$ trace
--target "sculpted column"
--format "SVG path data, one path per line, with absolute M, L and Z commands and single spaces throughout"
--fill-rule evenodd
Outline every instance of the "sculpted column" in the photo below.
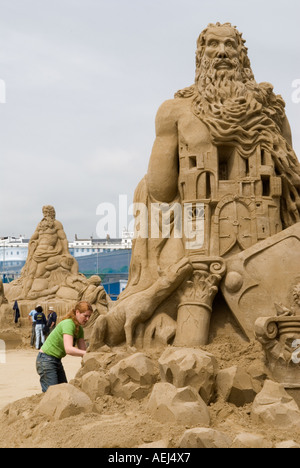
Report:
M 198 256 L 190 259 L 194 269 L 193 277 L 182 286 L 182 297 L 178 308 L 177 325 L 177 330 L 174 342 L 174 346 L 182 346 L 189 347 L 205 345 L 208 341 L 210 323 L 213 301 L 218 290 L 218 286 L 225 272 L 226 268 L 224 260 L 220 258 Z

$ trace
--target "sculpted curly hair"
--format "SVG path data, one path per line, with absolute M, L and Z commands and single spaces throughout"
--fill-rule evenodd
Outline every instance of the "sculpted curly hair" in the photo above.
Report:
M 222 24 L 218 22 L 215 24 L 211 23 L 203 30 L 199 36 L 197 41 L 196 60 L 196 64 L 197 68 L 200 66 L 206 44 L 207 33 L 211 28 L 226 27 L 230 28 L 234 31 L 236 38 L 238 46 L 239 55 L 239 59 L 241 64 L 244 69 L 251 69 L 250 61 L 248 55 L 248 50 L 245 44 L 246 41 L 242 38 L 242 34 L 237 30 L 236 26 L 234 26 L 230 23 L 226 23 Z

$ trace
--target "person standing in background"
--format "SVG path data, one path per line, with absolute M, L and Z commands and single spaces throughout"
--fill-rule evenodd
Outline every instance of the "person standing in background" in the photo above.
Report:
M 45 337 L 43 329 L 47 322 L 45 315 L 43 312 L 43 308 L 41 306 L 37 306 L 39 307 L 36 307 L 36 313 L 34 317 L 36 324 L 35 330 L 36 336 L 36 349 L 39 350 L 41 346 L 42 345 L 43 345 L 45 341 Z
M 48 316 L 47 317 L 47 325 L 49 330 L 49 334 L 55 329 L 57 320 L 57 315 L 55 311 L 53 306 L 50 306 L 48 310 L 49 312 Z
M 28 315 L 29 321 L 30 321 L 32 325 L 31 338 L 30 346 L 33 347 L 34 347 L 35 339 L 36 335 L 35 331 L 36 323 L 34 317 L 37 312 L 36 309 L 32 309 Z M 37 305 L 36 308 L 41 306 L 39 305 Z

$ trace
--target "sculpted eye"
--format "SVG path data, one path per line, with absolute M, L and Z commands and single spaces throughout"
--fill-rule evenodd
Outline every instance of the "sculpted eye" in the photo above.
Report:
M 234 46 L 232 42 L 228 41 L 229 42 L 226 42 L 225 46 L 226 44 L 226 47 L 230 48 L 234 48 Z
M 215 41 L 210 41 L 208 45 L 211 47 L 217 47 L 218 46 L 218 42 L 214 40 Z

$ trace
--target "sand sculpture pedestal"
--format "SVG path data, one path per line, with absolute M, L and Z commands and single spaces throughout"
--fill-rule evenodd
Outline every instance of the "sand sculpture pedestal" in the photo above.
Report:
M 178 307 L 177 324 L 177 329 L 174 342 L 174 346 L 185 346 L 189 347 L 206 345 L 208 341 L 213 300 L 218 290 L 218 286 L 226 270 L 225 261 L 221 258 L 205 258 L 201 256 L 193 256 L 191 261 L 194 271 L 191 279 L 185 283 L 182 289 L 182 294 L 181 301 Z
M 284 316 L 282 317 L 262 317 L 256 320 L 255 325 L 255 330 L 256 336 L 262 345 L 265 352 L 269 368 L 275 381 L 282 383 L 285 388 L 300 389 L 300 361 L 299 357 L 300 333 L 300 316 Z

